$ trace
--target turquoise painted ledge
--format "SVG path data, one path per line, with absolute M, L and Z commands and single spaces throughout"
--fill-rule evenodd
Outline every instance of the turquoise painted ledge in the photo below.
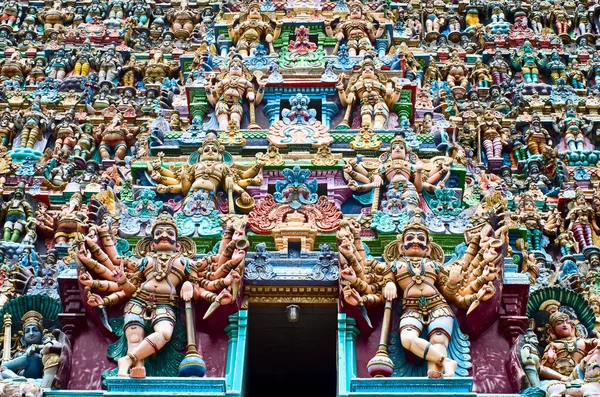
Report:
M 104 390 L 58 390 L 44 389 L 43 396 L 46 397 L 103 397 L 105 392 Z
M 129 397 L 133 396 L 152 397 L 174 397 L 178 396 L 195 397 L 240 397 L 239 392 L 226 391 L 225 378 L 206 378 L 150 377 L 140 379 L 113 377 L 106 378 L 107 390 L 52 390 L 48 389 L 44 390 L 44 397 Z
M 135 379 L 127 377 L 108 377 L 106 380 L 107 390 L 102 397 L 130 397 L 134 395 L 148 397 L 182 396 L 197 397 L 218 397 L 227 395 L 225 378 L 195 378 L 149 377 L 141 379 Z
M 473 377 L 461 377 L 442 379 L 436 379 L 416 377 L 407 377 L 405 378 L 354 378 L 351 380 L 349 397 L 403 396 L 420 397 L 476 397 L 477 393 L 472 392 L 473 382 Z

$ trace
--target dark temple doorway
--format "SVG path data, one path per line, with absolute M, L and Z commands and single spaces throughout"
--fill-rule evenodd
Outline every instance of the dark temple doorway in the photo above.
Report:
M 300 314 L 297 322 L 289 322 L 286 313 L 286 306 L 250 306 L 248 313 L 248 345 L 245 378 L 244 397 L 309 397 L 335 397 L 337 389 L 336 353 L 337 339 L 337 310 L 336 306 L 326 307 L 300 305 Z

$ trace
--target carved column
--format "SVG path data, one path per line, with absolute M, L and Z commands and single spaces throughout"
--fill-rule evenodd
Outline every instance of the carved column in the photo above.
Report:
M 347 313 L 338 313 L 338 320 L 338 396 L 344 396 L 349 395 L 351 379 L 357 377 L 356 354 L 356 338 L 359 332 L 354 319 L 347 317 Z
M 379 58 L 384 58 L 386 55 L 387 48 L 389 43 L 387 39 L 383 39 L 379 38 L 381 39 L 376 39 L 375 46 Z
M 208 112 L 208 101 L 205 92 L 203 88 L 195 87 L 187 87 L 188 105 L 190 122 L 194 117 L 199 117 L 202 121 Z
M 524 333 L 528 325 L 528 318 L 525 316 L 527 304 L 530 283 L 527 275 L 517 272 L 517 265 L 512 264 L 512 258 L 507 258 L 507 263 L 505 263 L 505 270 L 501 303 L 503 313 L 500 317 L 499 322 L 499 326 L 504 336 L 509 342 L 513 346 L 518 336 Z
M 224 329 L 229 339 L 228 344 L 226 371 L 225 377 L 228 391 L 241 393 L 243 383 L 243 379 L 246 350 L 247 330 L 248 310 L 241 310 L 237 313 L 230 316 L 230 324 Z
M 63 312 L 58 314 L 61 328 L 71 341 L 74 341 L 78 334 L 86 325 L 85 311 L 81 297 L 77 277 L 67 277 L 58 277 L 59 292 L 63 308 Z
M 331 122 L 333 118 L 337 113 L 339 109 L 336 103 L 326 101 L 326 97 L 324 100 L 323 98 L 321 109 L 322 107 L 322 122 L 327 128 L 331 129 Z
M 270 126 L 280 120 L 281 106 L 280 107 L 281 101 L 279 98 L 267 97 L 263 99 L 265 104 L 263 107 L 263 112 L 269 120 L 269 124 Z

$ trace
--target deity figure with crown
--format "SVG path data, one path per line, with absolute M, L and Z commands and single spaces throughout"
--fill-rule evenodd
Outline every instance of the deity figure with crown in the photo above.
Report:
M 379 197 L 379 189 L 385 185 L 388 190 L 393 189 L 399 191 L 406 201 L 420 203 L 419 195 L 424 191 L 433 192 L 449 177 L 449 170 L 453 159 L 449 158 L 441 162 L 423 164 L 402 137 L 397 136 L 390 143 L 390 147 L 379 158 L 360 161 L 353 159 L 348 160 L 344 168 L 344 175 L 348 182 L 348 187 L 353 191 L 360 194 L 354 196 L 361 202 L 373 202 L 373 210 L 378 209 Z M 363 198 L 361 193 L 366 193 Z
M 253 82 L 254 78 L 244 65 L 240 55 L 235 55 L 229 62 L 227 69 L 220 74 L 217 78 L 218 83 L 208 81 L 205 88 L 208 101 L 215 107 L 215 113 L 219 125 L 219 129 L 224 131 L 228 130 L 231 121 L 235 122 L 235 126 L 240 130 L 242 117 L 244 113 L 243 102 L 244 97 L 248 100 L 250 109 L 250 125 L 246 128 L 251 129 L 260 129 L 255 120 L 255 106 L 261 103 L 264 93 L 266 82 L 262 80 L 258 82 L 258 89 L 256 90 Z
M 0 218 L 4 221 L 3 230 L 3 241 L 16 243 L 28 234 L 32 220 L 34 220 L 34 212 L 32 207 L 25 197 L 25 183 L 21 181 L 16 188 L 12 197 L 9 201 L 2 204 Z
M 11 380 L 40 379 L 42 387 L 50 387 L 56 374 L 63 346 L 56 337 L 61 336 L 61 332 L 57 330 L 51 333 L 43 327 L 43 315 L 34 310 L 30 310 L 21 316 L 22 328 L 20 333 L 21 337 L 17 341 L 16 348 L 11 358 L 3 362 L 0 368 L 0 379 Z M 5 330 L 11 331 L 12 320 L 7 324 L 5 316 Z M 10 349 L 12 345 L 4 343 L 4 349 Z
M 575 192 L 575 198 L 572 203 L 569 203 L 569 211 L 564 219 L 569 225 L 569 230 L 572 231 L 580 249 L 594 245 L 594 233 L 599 236 L 600 232 L 600 228 L 597 223 L 596 220 L 594 208 L 587 201 L 584 193 L 581 189 L 577 188 Z
M 470 242 L 468 254 L 448 266 L 444 266 L 444 251 L 431 240 L 428 228 L 420 222 L 412 222 L 406 225 L 402 234 L 385 248 L 383 256 L 386 263 L 379 262 L 366 254 L 360 236 L 360 225 L 354 220 L 343 220 L 337 233 L 343 297 L 346 303 L 353 306 L 372 306 L 386 302 L 386 308 L 391 308 L 392 301 L 398 297 L 400 288 L 402 311 L 399 327 L 400 340 L 403 347 L 427 362 L 427 376 L 435 378 L 456 376 L 458 362 L 451 355 L 457 324 L 451 304 L 462 310 L 467 309 L 467 317 L 481 302 L 491 299 L 496 291 L 493 282 L 497 277 L 503 257 L 502 250 L 505 244 L 504 231 L 500 228 L 496 234 L 489 225 L 481 228 L 481 237 L 474 246 Z M 371 376 L 391 376 L 394 365 L 381 345 L 378 353 L 368 366 Z M 382 330 L 381 343 L 386 346 L 389 323 L 389 310 L 386 310 Z
M 594 338 L 584 338 L 580 336 L 577 328 L 573 321 L 567 313 L 560 311 L 556 311 L 550 315 L 547 333 L 548 344 L 540 361 L 539 378 L 547 381 L 541 383 L 541 387 L 545 390 L 548 396 L 589 396 L 596 395 L 600 390 L 600 352 L 597 347 L 600 343 L 600 339 Z
M 265 40 L 269 47 L 270 55 L 276 55 L 273 43 L 279 36 L 281 32 L 282 21 L 273 20 L 261 12 L 261 4 L 257 1 L 252 1 L 249 5 L 245 12 L 237 14 L 228 28 L 228 32 L 238 52 L 241 56 L 246 57 L 254 54 L 258 45 L 261 44 L 261 40 Z
M 139 260 L 127 259 L 117 255 L 114 238 L 106 225 L 98 227 L 98 235 L 86 238 L 79 246 L 76 260 L 80 273 L 79 279 L 88 291 L 88 305 L 95 307 L 115 306 L 127 301 L 124 310 L 124 331 L 127 342 L 127 354 L 118 360 L 118 376 L 145 377 L 144 359 L 163 349 L 173 335 L 180 298 L 187 302 L 194 298 L 201 298 L 218 306 L 230 303 L 233 299 L 231 285 L 240 281 L 239 266 L 245 257 L 247 246 L 244 242 L 244 231 L 226 234 L 219 252 L 196 264 L 193 259 L 196 253 L 195 243 L 189 238 L 180 236 L 174 219 L 169 213 L 163 212 L 156 219 L 152 227 L 151 236 L 145 237 L 136 244 L 135 253 Z
M 219 143 L 214 134 L 209 134 L 197 152 L 191 155 L 186 164 L 178 167 L 164 167 L 160 159 L 153 161 L 149 166 L 150 177 L 157 183 L 157 191 L 162 194 L 171 193 L 188 195 L 199 190 L 203 190 L 209 193 L 213 200 L 221 188 L 228 194 L 230 202 L 230 209 L 232 209 L 234 194 L 237 198 L 234 203 L 240 210 L 248 210 L 254 205 L 254 200 L 245 189 L 249 186 L 259 186 L 262 182 L 262 168 L 265 162 L 261 159 L 257 159 L 255 164 L 249 167 L 241 167 L 233 164 L 230 156 Z
M 362 2 L 358 0 L 353 0 L 348 7 L 350 12 L 345 18 L 338 23 L 334 31 L 332 28 L 332 21 L 325 20 L 325 30 L 328 37 L 336 38 L 338 42 L 333 53 L 336 53 L 341 43 L 345 40 L 349 55 L 352 56 L 364 56 L 372 51 L 375 40 L 383 35 L 385 28 L 385 21 L 375 21 L 373 17 L 367 12 Z
M 562 137 L 557 149 L 562 152 L 568 150 L 572 151 L 581 150 L 589 150 L 594 148 L 594 147 L 587 136 L 593 129 L 593 123 L 587 122 L 588 121 L 585 117 L 579 117 L 575 104 L 570 100 L 566 102 L 565 112 L 561 115 L 557 115 L 553 123 L 553 127 L 556 133 L 560 133 Z
M 394 103 L 399 99 L 402 87 L 399 83 L 387 79 L 384 75 L 377 71 L 373 56 L 367 55 L 363 60 L 360 69 L 351 76 L 345 87 L 342 79 L 336 86 L 342 105 L 347 107 L 345 117 L 341 124 L 347 128 L 350 126 L 350 118 L 353 106 L 360 104 L 359 108 L 361 119 L 361 126 L 373 129 L 384 129 L 389 116 L 390 109 L 393 108 Z

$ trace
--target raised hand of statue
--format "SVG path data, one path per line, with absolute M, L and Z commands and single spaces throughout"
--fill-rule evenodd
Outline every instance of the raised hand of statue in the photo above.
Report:
M 120 262 L 119 267 L 116 268 L 113 273 L 116 281 L 120 285 L 124 284 L 127 280 L 127 278 L 124 269 L 124 260 L 121 258 Z
M 103 299 L 100 295 L 93 293 L 89 293 L 88 296 L 88 300 L 87 302 L 89 306 L 94 307 L 101 307 L 104 303 Z
M 498 273 L 498 269 L 496 266 L 492 265 L 486 265 L 482 273 L 482 275 L 486 281 L 492 281 L 496 279 Z
M 351 305 L 354 306 L 358 306 L 361 300 L 360 294 L 353 288 L 347 285 L 342 290 L 343 296 L 345 301 Z
M 240 249 L 236 249 L 233 254 L 231 258 L 232 262 L 234 263 L 238 263 L 242 261 L 245 257 L 246 253 L 244 250 Z
M 149 166 L 150 169 L 151 167 L 151 170 L 158 171 L 162 168 L 161 162 L 160 158 L 158 159 L 153 160 Z
M 77 256 L 84 262 L 91 260 L 92 256 L 91 257 L 91 252 L 86 249 L 86 248 L 82 246 L 79 249 L 77 252 Z
M 225 278 L 225 280 L 224 280 L 226 285 L 230 285 L 237 282 L 241 281 L 241 275 L 236 270 L 232 270 Z
M 95 234 L 92 236 L 89 234 L 85 236 L 85 238 L 87 245 L 91 247 L 96 246 L 98 245 L 99 237 L 98 239 L 98 234 Z
M 26 356 L 30 357 L 36 353 L 38 348 L 38 346 L 36 345 L 30 345 L 26 350 Z
M 161 194 L 168 193 L 169 191 L 169 186 L 158 184 L 156 187 L 157 192 Z
M 359 186 L 357 182 L 355 180 L 351 180 L 349 181 L 348 182 L 348 186 L 350 190 L 355 191 L 357 190 Z
M 351 284 L 355 282 L 358 279 L 354 270 L 351 266 L 349 266 L 345 268 L 340 272 L 340 276 Z
M 495 288 L 493 286 L 490 281 L 490 283 L 484 285 L 477 293 L 477 300 L 484 301 L 488 300 L 489 299 L 494 296 L 495 292 Z
M 83 285 L 86 287 L 92 287 L 93 283 L 93 279 L 92 278 L 88 272 L 81 272 L 78 278 L 82 285 Z
M 375 187 L 379 187 L 383 185 L 383 179 L 378 175 L 374 175 L 373 180 L 373 186 Z
M 384 298 L 388 301 L 392 301 L 393 299 L 397 298 L 397 288 L 396 284 L 392 282 L 388 282 L 384 288 L 383 293 Z
M 459 284 L 463 277 L 463 275 L 462 266 L 459 264 L 455 264 L 450 267 L 449 276 L 449 281 L 452 285 L 456 285 Z
M 354 255 L 352 242 L 347 238 L 343 238 L 345 239 L 339 244 L 338 249 L 338 250 L 344 257 L 349 258 Z
M 186 302 L 191 300 L 194 294 L 194 290 L 193 286 L 190 281 L 185 281 L 182 286 L 180 294 L 181 298 Z

